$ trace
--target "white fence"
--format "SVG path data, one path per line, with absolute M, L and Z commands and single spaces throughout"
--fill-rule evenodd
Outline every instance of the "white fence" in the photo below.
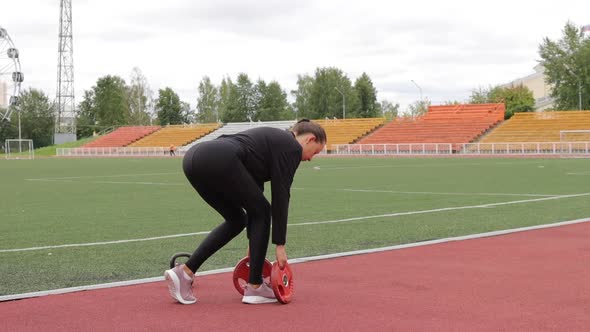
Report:
M 471 155 L 475 156 L 482 155 L 539 155 L 584 156 L 590 157 L 590 142 L 527 142 L 525 143 L 466 143 L 462 144 L 442 143 L 415 143 L 393 144 L 348 144 L 334 145 L 327 155 L 363 155 L 390 156 L 401 155 Z M 163 147 L 122 147 L 100 148 L 82 148 L 57 148 L 57 156 L 64 157 L 169 157 L 169 148 Z M 176 156 L 181 156 L 185 153 L 179 149 L 176 152 Z M 326 154 L 324 150 L 321 154 Z
M 590 156 L 590 142 L 535 142 L 531 143 L 528 142 L 524 143 L 473 143 L 463 144 L 459 153 L 465 154 L 486 155 L 496 155 L 500 154 L 517 155 L 586 155 Z
M 343 144 L 333 145 L 332 148 L 331 154 L 342 155 L 439 155 L 444 154 L 449 155 L 453 153 L 453 144 L 447 143 L 407 143 L 403 144 Z
M 165 157 L 170 156 L 169 148 L 163 147 L 85 147 L 78 148 L 58 148 L 56 151 L 57 156 L 62 157 Z M 176 150 L 174 155 L 183 155 L 183 152 Z
M 590 156 L 590 142 L 512 142 L 510 143 L 462 143 L 458 144 L 448 143 L 415 143 L 393 144 L 351 144 L 333 145 L 331 154 L 342 155 L 453 155 L 560 155 L 577 155 Z

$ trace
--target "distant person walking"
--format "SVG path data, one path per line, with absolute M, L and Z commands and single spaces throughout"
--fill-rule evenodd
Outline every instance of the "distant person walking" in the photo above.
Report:
M 296 171 L 301 161 L 308 161 L 323 150 L 327 141 L 326 133 L 320 125 L 305 119 L 300 121 L 290 130 L 265 127 L 254 128 L 232 135 L 224 135 L 215 140 L 196 144 L 188 150 L 183 159 L 183 169 L 188 180 L 201 197 L 223 217 L 224 221 L 204 239 L 186 263 L 165 271 L 165 276 L 171 296 L 179 302 L 185 304 L 191 304 L 197 301 L 192 290 L 194 274 L 206 260 L 246 228 L 249 242 L 250 272 L 242 302 L 253 304 L 277 302 L 271 287 L 263 282 L 262 272 L 272 224 L 272 243 L 276 245 L 276 259 L 281 267 L 288 261 L 285 247 L 287 236 L 287 224 L 291 185 Z M 263 193 L 264 182 L 271 182 L 272 199 L 270 204 Z
M 176 148 L 172 143 L 169 148 L 169 152 L 170 156 L 175 156 L 175 152 Z

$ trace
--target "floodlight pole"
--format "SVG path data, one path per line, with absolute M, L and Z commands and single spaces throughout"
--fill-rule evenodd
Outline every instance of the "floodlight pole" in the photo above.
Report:
M 419 89 L 420 95 L 420 101 L 424 100 L 423 99 L 422 88 L 413 80 L 410 81 Z
M 343 105 L 343 119 L 345 119 L 345 96 L 342 91 L 341 91 L 336 87 L 334 88 L 342 95 Z

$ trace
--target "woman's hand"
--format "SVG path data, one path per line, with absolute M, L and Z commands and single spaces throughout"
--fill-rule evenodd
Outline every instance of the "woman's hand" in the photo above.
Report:
M 286 252 L 285 247 L 284 245 L 277 245 L 276 248 L 276 260 L 279 264 L 280 267 L 283 268 L 287 262 L 288 259 L 287 256 Z

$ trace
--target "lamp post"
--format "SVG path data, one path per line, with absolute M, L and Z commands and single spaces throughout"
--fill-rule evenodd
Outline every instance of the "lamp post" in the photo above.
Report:
M 336 87 L 334 88 L 342 95 L 343 105 L 343 119 L 345 119 L 345 96 L 342 91 L 341 91 Z
M 420 95 L 420 101 L 422 101 L 423 100 L 422 95 L 422 88 L 413 80 L 410 81 L 419 89 Z

